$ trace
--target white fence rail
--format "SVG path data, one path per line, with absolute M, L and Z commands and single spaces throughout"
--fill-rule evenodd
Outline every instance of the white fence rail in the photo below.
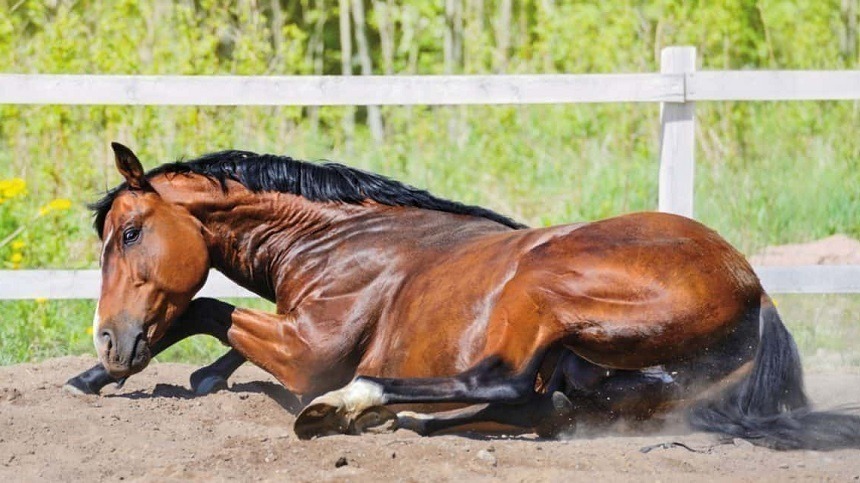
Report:
M 99 297 L 100 281 L 100 272 L 96 270 L 16 270 L 14 271 L 0 271 L 0 300 L 37 299 L 95 299 Z M 860 265 L 848 266 L 829 266 L 813 265 L 794 267 L 757 267 L 756 270 L 760 277 L 763 285 L 769 293 L 802 293 L 813 294 L 836 293 L 860 293 Z M 220 273 L 212 269 L 206 284 L 198 296 L 215 297 L 234 297 L 239 298 L 256 297 L 256 295 L 237 285 Z
M 277 106 L 537 104 L 612 102 L 659 102 L 662 106 L 658 209 L 693 217 L 695 101 L 860 100 L 860 71 L 695 71 L 696 53 L 692 47 L 667 47 L 661 54 L 661 73 L 573 75 L 434 76 L 145 76 L 0 74 L 0 104 L 127 105 L 261 105 Z M 0 272 L 0 299 L 61 298 L 96 298 L 100 281 L 97 270 L 17 270 Z M 771 293 L 860 293 L 860 265 L 850 266 L 759 267 L 757 271 Z M 248 292 L 214 272 L 202 293 L 209 296 L 251 296 Z
M 695 61 L 695 49 L 677 46 L 663 50 L 663 73 L 554 75 L 370 76 L 164 76 L 0 74 L 0 104 L 125 105 L 216 105 L 229 106 L 252 105 L 281 106 L 392 105 L 477 105 L 618 102 L 673 102 L 711 101 L 848 100 L 860 99 L 860 71 L 693 71 L 693 65 L 675 63 L 685 56 Z M 667 61 L 676 67 L 666 70 Z
M 176 76 L 64 75 L 38 75 L 0 74 L 0 103 L 30 104 L 101 105 L 218 105 L 228 106 L 251 105 L 282 106 L 411 105 L 540 104 L 608 102 L 684 102 L 684 74 L 669 76 L 658 74 L 450 76 Z

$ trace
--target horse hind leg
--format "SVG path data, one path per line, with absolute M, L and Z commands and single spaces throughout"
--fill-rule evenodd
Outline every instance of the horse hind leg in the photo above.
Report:
M 431 414 L 402 411 L 397 414 L 396 427 L 408 429 L 422 435 L 429 435 L 479 423 L 494 423 L 535 432 L 539 437 L 552 438 L 573 432 L 582 413 L 592 411 L 592 407 L 583 396 L 594 392 L 615 371 L 598 366 L 567 350 L 560 350 L 544 359 L 551 365 L 550 375 L 542 385 L 542 393 L 535 392 L 525 401 L 518 403 L 495 402 L 474 405 L 464 408 Z M 568 396 L 574 397 L 573 402 Z
M 616 370 L 592 391 L 576 391 L 568 396 L 578 403 L 584 426 L 592 430 L 604 428 L 620 420 L 630 423 L 641 423 L 661 414 L 677 400 L 681 391 L 680 387 L 673 377 L 660 367 L 653 367 L 640 370 Z
M 402 411 L 397 413 L 395 427 L 399 429 L 407 429 L 424 436 L 482 423 L 494 423 L 504 426 L 535 432 L 542 438 L 556 438 L 560 433 L 574 430 L 576 422 L 573 403 L 561 392 L 555 390 L 551 393 L 538 394 L 526 403 L 518 404 L 490 403 L 474 405 L 459 409 L 431 414 Z
M 749 365 L 758 344 L 758 306 L 748 311 L 732 331 L 703 349 L 661 366 L 654 366 L 636 370 L 606 370 L 606 376 L 597 384 L 583 390 L 572 383 L 565 392 L 577 404 L 588 405 L 588 410 L 579 411 L 590 415 L 589 423 L 597 428 L 621 419 L 630 422 L 640 422 L 665 415 L 676 409 L 681 409 L 706 395 L 720 390 L 733 383 L 749 371 Z
M 359 378 L 346 388 L 334 392 L 339 397 L 348 398 L 350 390 L 354 394 L 371 392 L 363 384 L 379 384 L 377 394 L 385 396 L 381 399 L 368 403 L 351 418 L 344 414 L 357 402 L 329 401 L 333 394 L 325 395 L 309 405 L 296 421 L 295 430 L 301 439 L 334 434 L 359 434 L 382 426 L 385 430 L 408 429 L 424 436 L 480 423 L 495 423 L 505 426 L 533 431 L 542 437 L 553 438 L 572 431 L 576 426 L 577 407 L 561 391 L 574 385 L 578 388 L 597 384 L 597 378 L 606 373 L 605 369 L 590 370 L 582 365 L 592 365 L 566 350 L 549 350 L 550 354 L 537 356 L 519 376 L 511 376 L 499 367 L 499 362 L 491 359 L 454 378 L 402 379 Z M 419 413 L 404 411 L 395 414 L 382 404 L 442 402 L 458 402 L 477 403 L 464 408 L 436 413 Z M 541 384 L 541 392 L 535 392 L 535 373 L 531 369 L 542 366 L 544 362 L 551 364 L 551 374 Z M 573 372 L 577 375 L 573 380 L 570 376 Z
M 668 373 L 657 367 L 636 371 L 608 369 L 594 364 L 566 350 L 557 362 L 552 376 L 546 385 L 547 392 L 535 395 L 526 402 L 519 404 L 491 403 L 438 413 L 426 414 L 404 411 L 397 413 L 396 427 L 414 431 L 422 435 L 429 435 L 477 423 L 491 422 L 534 431 L 539 437 L 550 438 L 571 434 L 575 431 L 578 421 L 585 420 L 590 427 L 600 427 L 614 422 L 621 416 L 641 420 L 646 419 L 676 394 L 677 385 Z
M 521 407 L 535 398 L 538 375 L 548 355 L 555 355 L 559 349 L 560 329 L 543 314 L 535 310 L 535 298 L 525 295 L 532 282 L 528 277 L 519 280 L 515 276 L 503 290 L 487 324 L 487 336 L 479 362 L 471 368 L 454 376 L 429 378 L 386 378 L 359 376 L 344 388 L 324 394 L 310 403 L 298 416 L 294 428 L 298 436 L 305 439 L 329 434 L 362 432 L 365 428 L 355 424 L 364 417 L 375 423 L 391 421 L 395 414 L 381 407 L 391 404 L 459 403 L 474 404 L 490 403 Z M 505 414 L 494 406 L 492 416 Z
M 546 351 L 541 351 L 522 371 L 515 371 L 499 357 L 489 357 L 472 368 L 453 377 L 399 379 L 359 376 L 344 388 L 324 394 L 311 402 L 298 416 L 294 428 L 299 438 L 304 439 L 334 434 L 358 434 L 372 427 L 389 423 L 397 415 L 383 406 L 390 404 L 458 403 L 476 404 L 487 403 L 511 405 L 519 407 L 532 399 L 535 394 L 535 381 Z M 493 415 L 503 414 L 494 409 Z

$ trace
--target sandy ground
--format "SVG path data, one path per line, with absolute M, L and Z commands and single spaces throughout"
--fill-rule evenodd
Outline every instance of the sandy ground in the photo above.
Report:
M 841 481 L 860 479 L 860 451 L 812 452 L 775 452 L 738 441 L 720 445 L 712 435 L 678 432 L 647 436 L 615 435 L 565 441 L 538 440 L 531 436 L 486 438 L 468 434 L 422 438 L 402 429 L 394 434 L 332 437 L 300 442 L 292 432 L 291 397 L 265 373 L 247 364 L 233 377 L 231 390 L 196 398 L 187 390 L 187 379 L 194 366 L 154 362 L 146 371 L 131 378 L 122 390 L 105 389 L 103 396 L 74 396 L 62 390 L 62 382 L 95 362 L 89 357 L 64 357 L 40 363 L 0 367 L 0 481 L 63 480 L 112 480 L 175 481 L 188 479 L 308 481 L 327 480 L 403 480 L 407 481 L 464 480 L 544 481 L 548 480 L 637 481 L 783 481 L 789 479 L 830 479 Z M 831 405 L 860 401 L 860 372 L 809 374 L 808 387 L 815 400 Z M 679 446 L 642 453 L 641 448 L 666 442 L 682 442 L 697 453 Z
M 853 265 L 860 264 L 860 241 L 844 235 L 837 234 L 826 238 L 809 242 L 768 247 L 760 253 L 750 257 L 750 262 L 754 265 L 783 266 L 844 264 Z

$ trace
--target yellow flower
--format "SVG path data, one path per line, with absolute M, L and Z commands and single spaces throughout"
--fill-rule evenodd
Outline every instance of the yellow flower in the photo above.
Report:
M 18 240 L 11 243 L 11 248 L 14 250 L 19 251 L 26 246 L 26 243 L 22 241 Z
M 38 298 L 34 299 L 37 304 L 44 304 L 47 302 L 47 298 Z
M 0 180 L 0 198 L 10 199 L 25 194 L 26 190 L 26 182 L 20 178 L 13 178 L 6 180 Z
M 42 216 L 53 211 L 62 211 L 70 209 L 72 205 L 72 201 L 62 198 L 53 200 L 41 208 L 40 208 L 38 216 Z
M 12 263 L 17 265 L 18 264 L 23 260 L 23 255 L 19 252 L 14 252 L 11 256 L 9 260 Z
M 88 326 L 86 329 L 86 331 L 87 335 L 91 335 L 93 334 L 93 330 L 92 326 Z

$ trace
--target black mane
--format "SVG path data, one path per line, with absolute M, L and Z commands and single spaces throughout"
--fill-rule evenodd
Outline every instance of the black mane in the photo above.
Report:
M 292 193 L 306 198 L 311 201 L 327 201 L 358 204 L 368 199 L 389 206 L 406 206 L 485 218 L 511 228 L 520 229 L 527 227 L 493 211 L 436 197 L 424 190 L 418 189 L 380 175 L 334 163 L 318 164 L 295 160 L 286 156 L 260 155 L 252 152 L 231 150 L 207 154 L 194 160 L 164 164 L 149 171 L 146 178 L 169 173 L 203 175 L 218 181 L 225 190 L 227 180 L 237 181 L 254 192 L 271 191 Z M 101 237 L 106 215 L 118 193 L 127 187 L 126 182 L 105 193 L 104 197 L 88 206 L 95 214 L 94 227 Z

